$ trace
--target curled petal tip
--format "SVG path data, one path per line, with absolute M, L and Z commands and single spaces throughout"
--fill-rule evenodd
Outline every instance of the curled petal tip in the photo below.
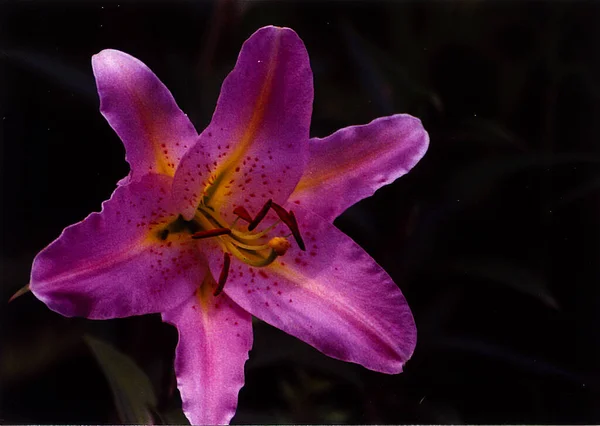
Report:
M 124 56 L 128 57 L 131 55 L 128 55 L 123 52 L 113 49 L 104 49 L 97 53 L 92 56 L 92 65 L 95 70 L 99 65 L 108 66 L 113 66 L 117 65 L 117 61 L 119 57 L 123 57 Z

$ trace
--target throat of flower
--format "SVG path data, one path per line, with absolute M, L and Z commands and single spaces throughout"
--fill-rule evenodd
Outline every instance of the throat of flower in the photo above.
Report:
M 229 256 L 233 256 L 250 266 L 259 267 L 269 266 L 279 256 L 283 256 L 291 245 L 285 236 L 276 236 L 270 235 L 282 221 L 289 227 L 297 242 L 302 240 L 293 213 L 288 213 L 281 207 L 269 200 L 257 214 L 254 218 L 241 205 L 234 210 L 236 218 L 230 225 L 214 209 L 202 203 L 198 207 L 193 220 L 200 229 L 191 235 L 193 239 L 214 238 L 225 254 L 224 270 L 229 268 Z M 271 208 L 277 213 L 279 220 L 260 231 L 256 229 L 266 217 Z M 227 275 L 222 273 L 219 285 L 221 290 Z M 237 224 L 241 220 L 249 223 L 246 230 Z M 304 250 L 303 243 L 298 245 Z

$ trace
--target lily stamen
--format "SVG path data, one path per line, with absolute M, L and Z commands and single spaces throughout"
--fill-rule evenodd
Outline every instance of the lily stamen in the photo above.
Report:
M 218 236 L 224 236 L 229 238 L 219 238 L 218 242 L 224 251 L 234 256 L 243 262 L 251 266 L 262 267 L 270 265 L 278 256 L 284 255 L 289 247 L 289 242 L 283 237 L 274 237 L 267 241 L 262 240 L 283 221 L 291 231 L 300 248 L 304 250 L 304 244 L 300 235 L 296 218 L 292 212 L 288 212 L 280 206 L 274 203 L 269 199 L 263 206 L 254 219 L 252 219 L 246 231 L 235 229 L 235 225 L 240 219 L 246 220 L 252 217 L 243 206 L 239 206 L 234 209 L 235 218 L 232 224 L 228 224 L 218 212 L 204 204 L 200 204 L 197 208 L 195 219 L 203 230 L 195 233 L 192 237 L 196 239 Z M 280 218 L 260 232 L 255 232 L 256 227 L 264 220 L 270 209 L 274 209 Z
M 219 276 L 218 285 L 213 294 L 216 297 L 223 291 L 228 275 L 230 267 L 231 258 L 229 253 L 224 253 L 224 264 Z
M 247 230 L 251 231 L 254 230 L 263 219 L 264 219 L 271 207 L 272 201 L 270 198 L 263 206 L 259 212 L 249 225 Z
M 193 234 L 192 234 L 191 238 L 194 239 L 200 239 L 207 238 L 224 235 L 228 235 L 231 234 L 231 229 L 227 228 L 214 228 L 216 229 L 212 229 L 200 231 Z
M 236 257 L 241 260 L 245 263 L 252 266 L 259 267 L 267 266 L 273 262 L 277 257 L 277 255 L 275 251 L 271 249 L 267 257 L 265 258 L 255 251 L 239 248 L 235 245 L 231 243 L 227 244 L 227 249 Z
M 260 238 L 274 228 L 278 223 L 273 224 L 273 225 L 257 234 L 255 233 L 250 233 L 233 229 L 240 216 L 236 217 L 231 225 L 228 225 L 218 213 L 200 206 L 198 209 L 200 216 L 195 216 L 201 223 L 203 227 L 216 226 L 219 228 L 226 228 L 231 230 L 231 235 L 232 239 L 242 242 L 242 240 L 252 240 Z M 240 206 L 243 211 L 247 212 L 244 208 Z M 249 213 L 247 217 L 251 217 Z
M 242 219 L 249 223 L 253 222 L 252 221 L 252 217 L 251 216 L 246 209 L 242 206 L 237 206 L 233 211 L 233 213 Z
M 267 228 L 266 228 L 262 231 L 258 233 L 249 234 L 247 233 L 239 233 L 240 237 L 245 239 L 248 240 L 253 240 L 261 238 L 265 236 L 277 226 L 281 223 L 281 220 L 278 220 L 275 222 Z M 233 235 L 237 235 L 239 234 L 236 234 L 240 231 L 232 230 Z
M 233 239 L 231 241 L 232 245 L 233 244 L 237 247 L 247 250 L 252 251 L 259 251 L 269 249 L 270 247 L 268 244 L 254 245 L 249 244 L 245 244 L 237 240 Z
M 273 202 L 271 205 L 271 207 L 275 212 L 278 216 L 286 225 L 290 230 L 295 240 L 299 247 L 302 251 L 306 251 L 306 248 L 300 233 L 297 221 L 293 212 L 292 211 L 288 212 L 281 206 Z
M 290 229 L 293 235 L 295 240 L 299 247 L 302 251 L 306 251 L 306 248 L 303 240 L 300 233 L 298 223 L 294 214 L 290 209 L 289 215 L 293 224 L 293 225 Z

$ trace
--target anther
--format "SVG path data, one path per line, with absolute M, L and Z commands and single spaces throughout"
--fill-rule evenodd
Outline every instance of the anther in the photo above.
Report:
M 291 210 L 289 213 L 291 219 L 293 223 L 293 227 L 290 228 L 291 231 L 298 245 L 302 251 L 306 251 L 306 248 L 300 233 L 299 227 L 294 213 Z
M 297 221 L 293 212 L 291 211 L 288 213 L 283 207 L 273 202 L 271 206 L 278 216 L 286 225 L 290 230 L 292 234 L 300 249 L 304 251 L 306 250 L 305 245 L 301 236 L 300 233 Z
M 256 216 L 248 226 L 248 230 L 251 231 L 255 229 L 258 225 L 265 217 L 270 209 L 272 204 L 272 200 L 270 198 L 264 205 Z
M 219 276 L 218 285 L 213 294 L 216 298 L 223 290 L 228 276 L 231 260 L 229 253 L 224 253 L 224 264 Z
M 216 236 L 225 235 L 231 234 L 231 229 L 227 228 L 217 228 L 213 229 L 207 230 L 197 232 L 193 234 L 192 234 L 191 238 L 194 239 L 200 239 L 212 237 Z
M 237 206 L 233 211 L 233 213 L 237 215 L 239 217 L 249 223 L 253 221 L 251 216 L 246 209 L 242 206 Z
M 276 203 L 272 202 L 271 207 L 282 221 L 287 225 L 289 220 L 289 215 L 285 209 Z

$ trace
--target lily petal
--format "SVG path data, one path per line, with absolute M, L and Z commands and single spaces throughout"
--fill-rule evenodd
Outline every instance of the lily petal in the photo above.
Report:
M 65 228 L 61 236 L 38 254 L 33 263 L 30 285 L 31 291 L 51 309 L 65 316 L 81 316 L 94 319 L 105 319 L 160 312 L 180 304 L 192 295 L 195 289 L 206 273 L 206 262 L 188 235 L 174 233 L 166 236 L 160 232 L 170 222 L 179 217 L 168 194 L 172 179 L 159 175 L 146 175 L 142 180 L 117 188 L 109 200 L 103 203 L 101 212 L 91 214 L 81 222 Z
M 179 332 L 179 341 L 176 351 L 175 368 L 178 386 L 182 399 L 184 412 L 192 424 L 228 424 L 236 410 L 238 393 L 244 382 L 244 365 L 253 341 L 251 316 L 223 294 L 216 297 L 212 294 L 217 285 L 211 275 L 207 273 L 207 279 L 197 293 L 182 305 L 163 314 L 163 320 L 176 326 Z
M 249 268 L 236 259 L 232 260 L 231 272 L 223 291 L 245 310 L 268 323 L 308 343 L 331 357 L 360 364 L 370 369 L 386 373 L 400 373 L 404 363 L 410 358 L 416 343 L 416 328 L 409 306 L 398 287 L 384 270 L 359 246 L 331 224 L 318 216 L 296 206 L 294 211 L 305 236 L 307 251 L 303 252 L 294 246 L 283 256 L 266 268 Z M 211 270 L 219 270 L 221 262 L 214 250 L 210 250 L 207 254 Z
M 92 57 L 92 65 L 100 98 L 100 110 L 111 126 L 123 141 L 126 151 L 126 158 L 131 168 L 129 179 L 122 180 L 119 184 L 137 180 L 146 173 L 155 173 L 173 176 L 176 168 L 186 149 L 194 144 L 197 133 L 187 116 L 179 109 L 170 92 L 149 68 L 139 60 L 125 53 L 115 50 L 104 50 Z
M 286 201 L 301 177 L 308 154 L 307 150 L 313 97 L 312 71 L 304 44 L 292 29 L 272 27 L 261 28 L 244 43 L 234 69 L 224 81 L 214 115 L 210 124 L 199 138 L 195 146 L 186 153 L 175 176 L 174 195 L 185 218 L 190 219 L 202 198 L 207 205 L 219 210 L 225 218 L 232 217 L 235 206 L 243 204 L 254 216 L 269 197 L 281 204 Z
M 392 182 L 412 169 L 424 155 L 428 147 L 429 137 L 419 119 L 405 114 L 400 114 L 376 119 L 368 124 L 344 128 L 323 139 L 315 138 L 310 140 L 309 147 L 310 154 L 308 163 L 303 176 L 290 199 L 326 219 L 332 221 L 350 206 L 364 198 L 371 196 L 377 189 Z

